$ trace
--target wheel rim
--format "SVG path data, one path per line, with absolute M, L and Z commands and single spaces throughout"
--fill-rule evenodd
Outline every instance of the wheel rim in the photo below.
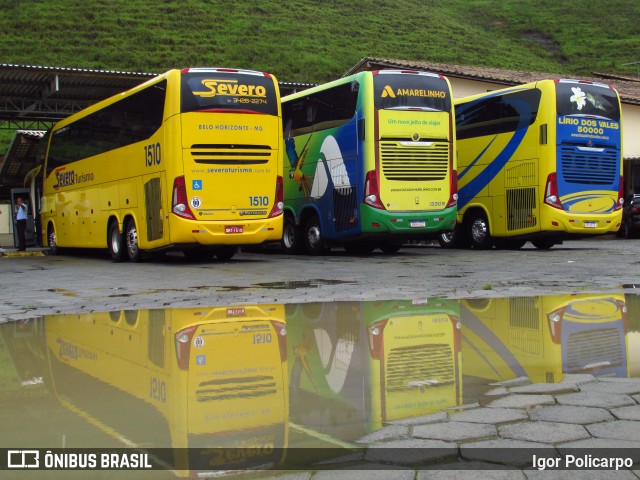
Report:
M 55 230 L 51 229 L 49 229 L 48 236 L 48 245 L 50 249 L 55 249 L 56 245 L 56 239 Z
M 483 219 L 476 219 L 473 223 L 471 229 L 471 233 L 473 240 L 477 243 L 481 243 L 485 241 L 487 236 L 487 226 Z
M 130 256 L 135 257 L 138 253 L 138 248 L 137 231 L 135 226 L 129 226 L 127 233 L 127 246 Z
M 286 248 L 290 249 L 292 248 L 294 244 L 295 238 L 294 228 L 290 225 L 285 225 L 283 235 L 283 241 Z
M 111 238 L 111 249 L 113 253 L 117 255 L 119 253 L 120 249 L 120 242 L 119 233 L 117 227 L 113 227 L 112 229 Z
M 452 243 L 454 240 L 454 232 L 452 231 L 449 231 L 441 233 L 441 237 L 444 242 L 448 244 Z
M 315 250 L 320 247 L 321 239 L 321 234 L 319 226 L 313 224 L 308 230 L 307 235 L 308 243 L 311 249 Z

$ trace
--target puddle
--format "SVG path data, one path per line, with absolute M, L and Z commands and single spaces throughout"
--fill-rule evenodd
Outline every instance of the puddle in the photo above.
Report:
M 289 290 L 305 288 L 317 288 L 321 286 L 330 285 L 353 284 L 357 283 L 353 281 L 332 280 L 319 279 L 315 280 L 269 282 L 253 284 L 250 286 L 243 287 L 239 286 L 225 286 L 216 291 L 224 291 L 228 292 L 233 291 L 238 291 L 256 289 Z
M 567 374 L 591 374 L 597 377 L 640 377 L 640 296 L 629 294 L 588 294 L 554 296 L 450 300 L 439 298 L 409 300 L 250 305 L 139 310 L 70 315 L 53 315 L 0 325 L 0 398 L 13 413 L 0 416 L 0 443 L 11 446 L 134 448 L 161 449 L 170 467 L 198 470 L 215 467 L 236 469 L 268 464 L 281 464 L 286 450 L 289 461 L 318 461 L 330 454 L 342 454 L 362 448 L 358 441 L 377 432 L 389 423 L 486 404 L 487 395 L 515 385 L 560 383 Z M 312 282 L 257 283 L 262 288 L 308 288 Z M 317 285 L 344 283 L 317 279 Z

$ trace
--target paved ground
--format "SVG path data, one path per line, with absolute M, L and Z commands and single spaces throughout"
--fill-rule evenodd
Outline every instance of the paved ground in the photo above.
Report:
M 72 313 L 121 309 L 229 305 L 278 302 L 283 303 L 344 300 L 407 299 L 441 296 L 452 298 L 502 297 L 548 295 L 567 293 L 635 293 L 640 285 L 640 240 L 621 240 L 612 236 L 593 239 L 567 242 L 548 251 L 540 251 L 529 245 L 518 251 L 499 251 L 447 250 L 434 246 L 405 248 L 395 255 L 349 256 L 339 249 L 324 257 L 286 256 L 272 249 L 240 253 L 229 262 L 187 262 L 179 253 L 138 264 L 114 264 L 103 254 L 80 254 L 57 256 L 35 256 L 37 250 L 0 257 L 0 318 L 22 318 L 56 312 Z

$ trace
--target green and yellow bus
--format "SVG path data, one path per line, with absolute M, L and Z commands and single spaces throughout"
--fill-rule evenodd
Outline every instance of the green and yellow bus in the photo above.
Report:
M 279 90 L 276 78 L 266 73 L 244 70 L 213 68 L 189 68 L 169 71 L 130 90 L 102 101 L 57 123 L 48 134 L 41 213 L 43 240 L 55 254 L 59 247 L 108 248 L 113 260 L 140 261 L 143 252 L 181 250 L 188 256 L 216 256 L 221 259 L 232 258 L 238 246 L 280 240 L 282 233 L 283 190 L 280 164 L 282 136 Z
M 285 212 L 282 246 L 287 254 L 302 251 L 312 255 L 320 254 L 332 246 L 342 246 L 352 252 L 372 252 L 376 247 L 387 253 L 395 253 L 406 239 L 434 237 L 441 231 L 453 229 L 455 222 L 457 193 L 455 170 L 455 136 L 451 90 L 448 80 L 440 75 L 417 71 L 382 70 L 371 72 L 363 72 L 284 97 L 282 102 L 285 143 L 283 167 Z
M 422 300 L 316 303 L 287 305 L 287 316 L 292 428 L 298 425 L 317 433 L 318 438 L 330 438 L 337 442 L 353 442 L 361 436 L 379 429 L 387 422 L 433 413 L 462 404 L 461 326 L 457 301 L 435 298 Z
M 537 248 L 548 249 L 568 236 L 604 234 L 616 232 L 620 226 L 623 198 L 620 100 L 616 90 L 606 85 L 573 80 L 543 80 L 532 83 L 459 99 L 455 103 L 458 158 L 458 177 L 459 193 L 457 227 L 451 232 L 442 233 L 439 240 L 442 246 L 469 246 L 480 249 L 495 247 L 511 249 L 521 248 L 528 240 Z
M 282 462 L 288 439 L 288 391 L 286 329 L 283 305 L 246 305 L 229 307 L 143 310 L 132 310 L 74 315 L 52 315 L 44 318 L 47 371 L 44 381 L 64 408 L 85 420 L 98 430 L 92 437 L 83 437 L 84 444 L 78 445 L 73 431 L 66 431 L 68 447 L 125 448 L 162 452 L 165 466 L 188 476 L 198 471 L 238 470 L 255 467 L 270 468 Z

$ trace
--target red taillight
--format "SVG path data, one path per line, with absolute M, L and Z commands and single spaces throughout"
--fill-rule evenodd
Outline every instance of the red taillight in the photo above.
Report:
M 616 300 L 616 302 L 618 306 L 623 325 L 623 330 L 625 334 L 627 332 L 628 316 L 628 311 L 625 300 Z
M 275 217 L 283 213 L 284 200 L 283 193 L 283 177 L 279 176 L 278 175 L 277 180 L 274 204 L 270 213 L 269 218 Z
M 623 178 L 621 175 L 619 183 L 618 197 L 618 201 L 616 202 L 616 206 L 614 207 L 614 211 L 620 210 L 624 205 L 624 189 Z
M 175 334 L 176 356 L 178 368 L 182 370 L 187 370 L 189 366 L 191 342 L 193 336 L 198 326 L 191 326 L 193 327 L 188 327 L 179 331 Z
M 549 327 L 550 332 L 552 340 L 555 344 L 561 344 L 561 338 L 562 322 L 566 307 L 562 307 L 549 313 L 547 316 Z
M 376 170 L 371 171 L 367 172 L 365 182 L 364 203 L 374 208 L 379 209 L 386 210 L 379 196 L 379 191 Z
M 175 178 L 173 187 L 172 206 L 172 212 L 179 217 L 192 220 L 195 220 L 195 217 L 190 209 L 187 196 L 185 180 L 183 176 Z
M 545 191 L 545 197 L 544 202 L 549 205 L 555 208 L 563 209 L 562 205 L 559 198 L 558 191 L 557 180 L 557 176 L 555 172 L 548 175 Z
M 458 195 L 457 176 L 457 171 L 451 169 L 450 178 L 450 197 L 448 202 L 446 206 L 447 208 L 457 206 Z
M 383 338 L 383 332 L 388 320 L 387 319 L 376 322 L 368 328 L 368 337 L 369 343 L 370 355 L 373 359 L 382 360 L 383 358 L 383 351 L 384 345 Z
M 271 320 L 271 323 L 274 329 L 277 336 L 280 354 L 281 363 L 287 361 L 288 355 L 287 356 L 286 325 L 283 323 L 275 320 Z

